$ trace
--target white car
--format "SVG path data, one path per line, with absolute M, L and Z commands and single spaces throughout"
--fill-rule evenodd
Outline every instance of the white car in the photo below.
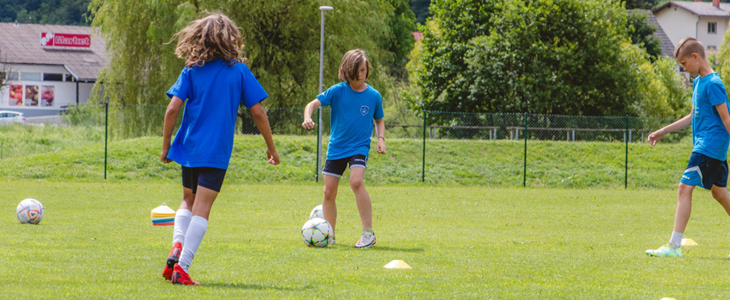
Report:
M 0 110 L 0 125 L 6 125 L 16 123 L 25 124 L 26 119 L 23 115 L 23 113 L 12 111 L 8 111 Z

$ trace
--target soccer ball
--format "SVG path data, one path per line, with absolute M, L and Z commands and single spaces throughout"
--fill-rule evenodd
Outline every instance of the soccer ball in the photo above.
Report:
M 42 220 L 44 213 L 44 209 L 42 204 L 38 200 L 31 198 L 27 198 L 20 202 L 16 209 L 16 215 L 18 219 L 21 223 L 38 224 Z
M 324 219 L 324 217 L 322 205 L 318 205 L 311 211 L 309 219 L 320 218 Z
M 301 231 L 302 239 L 307 246 L 326 247 L 329 243 L 332 236 L 332 229 L 329 223 L 325 220 L 321 218 L 315 218 L 307 221 L 304 225 Z

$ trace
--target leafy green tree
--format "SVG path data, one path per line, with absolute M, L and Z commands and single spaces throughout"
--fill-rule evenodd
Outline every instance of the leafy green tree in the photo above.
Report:
M 662 55 L 661 48 L 661 40 L 655 36 L 656 27 L 648 23 L 648 16 L 641 10 L 636 10 L 634 11 L 630 11 L 627 17 L 628 31 L 631 42 L 644 48 L 649 55 L 651 60 L 653 61 Z
M 628 9 L 651 9 L 659 3 L 659 1 L 657 0 L 625 0 L 625 8 Z
M 36 0 L 30 1 L 0 0 L 0 22 L 11 22 L 45 24 L 72 25 L 88 25 L 89 23 L 84 15 L 91 0 Z
M 430 4 L 432 0 L 410 0 L 409 3 L 411 8 L 415 14 L 416 18 L 416 22 L 420 24 L 425 24 L 427 18 L 431 16 L 429 9 Z
M 175 41 L 170 41 L 172 35 L 194 20 L 204 15 L 206 10 L 226 13 L 242 29 L 248 65 L 270 95 L 265 104 L 270 107 L 283 107 L 302 106 L 316 96 L 319 75 L 320 5 L 332 5 L 336 10 L 326 13 L 324 89 L 338 82 L 337 71 L 342 56 L 347 50 L 358 48 L 366 50 L 375 69 L 369 83 L 377 88 L 393 80 L 389 75 L 390 69 L 406 64 L 399 57 L 407 57 L 409 48 L 391 42 L 408 29 L 400 19 L 408 20 L 407 13 L 393 6 L 404 1 L 378 0 L 335 0 L 324 3 L 312 0 L 262 1 L 231 2 L 222 0 L 197 1 L 193 0 L 130 1 L 122 0 L 93 0 L 90 5 L 93 26 L 98 26 L 106 37 L 111 63 L 101 74 L 104 96 L 117 104 L 165 104 L 169 101 L 163 94 L 175 80 L 184 65 L 183 61 L 174 56 Z M 141 129 L 129 129 L 138 132 L 155 131 L 161 121 L 151 117 L 145 118 L 143 113 L 136 112 L 126 117 L 136 119 Z M 389 91 L 380 89 L 385 97 Z

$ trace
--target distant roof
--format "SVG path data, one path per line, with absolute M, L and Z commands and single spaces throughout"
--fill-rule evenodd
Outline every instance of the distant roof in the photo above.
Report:
M 648 10 L 634 9 L 636 10 L 629 10 L 629 13 L 642 13 L 647 15 L 649 24 L 656 27 L 655 36 L 661 40 L 661 48 L 663 56 L 674 57 L 674 46 L 666 33 L 658 22 L 655 16 L 652 11 Z
M 412 33 L 413 37 L 416 42 L 420 41 L 422 38 L 423 34 L 424 33 L 415 31 L 413 32 Z
M 705 16 L 726 17 L 730 18 L 730 3 L 720 3 L 720 8 L 716 7 L 710 2 L 696 2 L 674 1 L 670 1 L 666 3 L 653 9 L 652 12 L 656 13 L 660 11 L 673 5 L 684 9 L 696 15 L 701 16 Z
M 20 24 L 8 23 L 0 23 L 0 63 L 15 64 L 49 65 L 62 66 L 79 81 L 96 81 L 97 75 L 102 68 L 108 65 L 108 61 L 105 50 L 105 41 L 92 27 L 76 26 L 29 24 Z M 63 49 L 42 47 L 40 42 L 41 32 L 47 32 L 73 34 L 91 34 L 91 48 L 81 49 L 77 48 Z

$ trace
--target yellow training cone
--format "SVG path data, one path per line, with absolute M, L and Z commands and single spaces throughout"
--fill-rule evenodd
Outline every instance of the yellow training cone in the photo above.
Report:
M 175 211 L 173 210 L 164 203 L 162 205 L 157 207 L 151 211 L 151 218 L 153 226 L 174 226 Z
M 674 298 L 668 297 L 664 297 L 659 300 L 677 300 Z
M 691 239 L 687 238 L 683 238 L 681 242 L 681 246 L 697 246 L 698 244 L 694 241 Z
M 384 266 L 384 268 L 393 269 L 411 269 L 411 268 L 408 264 L 401 260 L 394 260 Z

